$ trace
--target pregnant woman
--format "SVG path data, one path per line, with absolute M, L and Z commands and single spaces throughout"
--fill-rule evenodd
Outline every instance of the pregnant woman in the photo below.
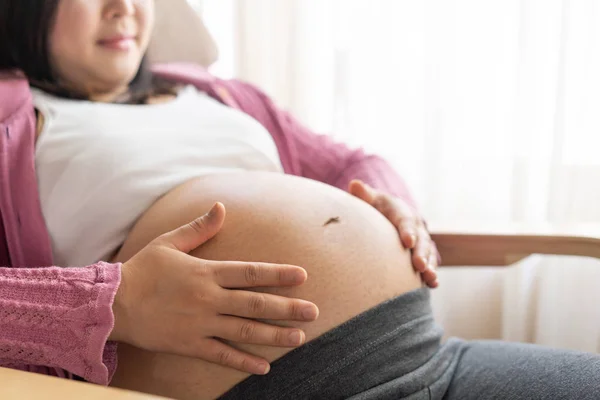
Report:
M 0 5 L 0 68 L 20 69 L 30 83 L 38 128 L 7 118 L 5 144 L 15 164 L 30 151 L 24 138 L 20 147 L 12 144 L 11 125 L 35 136 L 35 165 L 41 211 L 48 229 L 55 263 L 66 266 L 85 266 L 103 260 L 124 268 L 112 311 L 116 322 L 109 338 L 118 342 L 118 364 L 110 382 L 96 382 L 180 399 L 246 398 L 354 398 L 358 399 L 594 397 L 599 391 L 600 356 L 521 345 L 489 342 L 441 341 L 442 331 L 435 325 L 422 279 L 431 286 L 437 285 L 434 271 L 422 262 L 413 267 L 410 252 L 404 249 L 398 234 L 398 201 L 350 178 L 370 178 L 362 163 L 385 170 L 380 162 L 332 144 L 328 139 L 308 135 L 289 116 L 275 109 L 267 98 L 247 84 L 223 82 L 196 68 L 173 66 L 150 73 L 142 64 L 154 18 L 152 0 L 1 0 Z M 149 268 L 167 254 L 164 248 L 183 251 L 204 263 L 166 269 L 164 281 L 150 279 L 155 272 Z M 319 166 L 297 161 L 310 156 L 300 152 L 321 147 L 349 155 L 344 158 L 322 158 Z M 434 250 L 422 239 L 414 251 L 433 263 Z M 197 243 L 183 238 L 180 227 L 193 220 L 197 223 L 186 226 L 204 239 Z M 181 333 L 209 326 L 211 332 L 197 341 Z M 146 322 L 153 313 L 161 313 L 165 324 L 148 327 Z M 235 267 L 245 262 L 255 265 L 240 277 Z M 15 224 L 25 230 L 29 221 L 19 215 Z M 189 290 L 197 281 L 204 285 L 203 291 Z M 206 304 L 199 314 L 189 304 Z M 270 373 L 267 366 L 260 368 L 262 358 L 272 363 Z M 337 188 L 344 181 L 353 195 Z M 306 269 L 308 281 L 302 270 L 284 265 L 299 265 Z M 241 354 L 253 354 L 240 364 Z M 326 162 L 344 160 L 345 166 Z M 15 102 L 8 109 L 25 107 Z M 195 219 L 211 209 L 203 219 Z M 8 339 L 2 345 L 10 350 Z

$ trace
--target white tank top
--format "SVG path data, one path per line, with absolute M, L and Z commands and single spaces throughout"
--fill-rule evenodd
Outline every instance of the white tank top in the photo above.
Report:
M 101 260 L 106 261 L 121 246 L 134 223 L 158 198 L 188 180 L 205 175 L 248 170 L 283 172 L 276 147 L 268 131 L 255 120 L 239 111 L 230 108 L 189 86 L 180 92 L 177 98 L 167 103 L 151 105 L 122 105 L 62 99 L 32 88 L 34 105 L 45 117 L 44 128 L 36 144 L 36 168 L 43 214 L 51 237 L 55 264 L 62 266 L 84 266 Z

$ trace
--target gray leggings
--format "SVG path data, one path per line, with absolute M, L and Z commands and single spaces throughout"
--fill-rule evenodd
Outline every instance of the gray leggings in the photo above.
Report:
M 453 338 L 441 344 L 442 330 L 433 322 L 428 289 L 419 289 L 396 298 L 371 309 L 288 354 L 272 364 L 272 371 L 266 376 L 252 376 L 231 389 L 221 399 L 350 399 L 355 400 L 442 399 L 600 399 L 600 355 L 552 349 L 531 345 L 486 341 L 469 342 Z

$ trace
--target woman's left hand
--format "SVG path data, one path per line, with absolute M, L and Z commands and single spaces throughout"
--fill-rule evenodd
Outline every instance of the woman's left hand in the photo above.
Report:
M 423 280 L 429 287 L 436 288 L 439 284 L 436 270 L 438 262 L 438 254 L 437 249 L 429 234 L 425 223 L 421 216 L 415 213 L 408 204 L 402 200 L 378 191 L 360 180 L 353 180 L 349 185 L 349 193 L 361 199 L 371 205 L 380 212 L 397 228 L 402 244 L 408 249 L 412 250 L 412 263 L 416 271 L 420 272 Z

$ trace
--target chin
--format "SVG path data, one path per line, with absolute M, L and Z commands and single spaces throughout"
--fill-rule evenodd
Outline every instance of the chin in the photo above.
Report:
M 101 73 L 102 80 L 111 85 L 111 86 L 120 87 L 128 85 L 132 82 L 138 73 L 139 68 L 136 64 L 135 68 L 131 67 L 126 69 L 121 68 L 105 69 Z
M 127 57 L 122 57 L 119 59 L 105 60 L 109 62 L 98 63 L 98 74 L 109 80 L 130 81 L 134 79 L 140 68 L 142 62 L 140 57 L 131 55 Z

